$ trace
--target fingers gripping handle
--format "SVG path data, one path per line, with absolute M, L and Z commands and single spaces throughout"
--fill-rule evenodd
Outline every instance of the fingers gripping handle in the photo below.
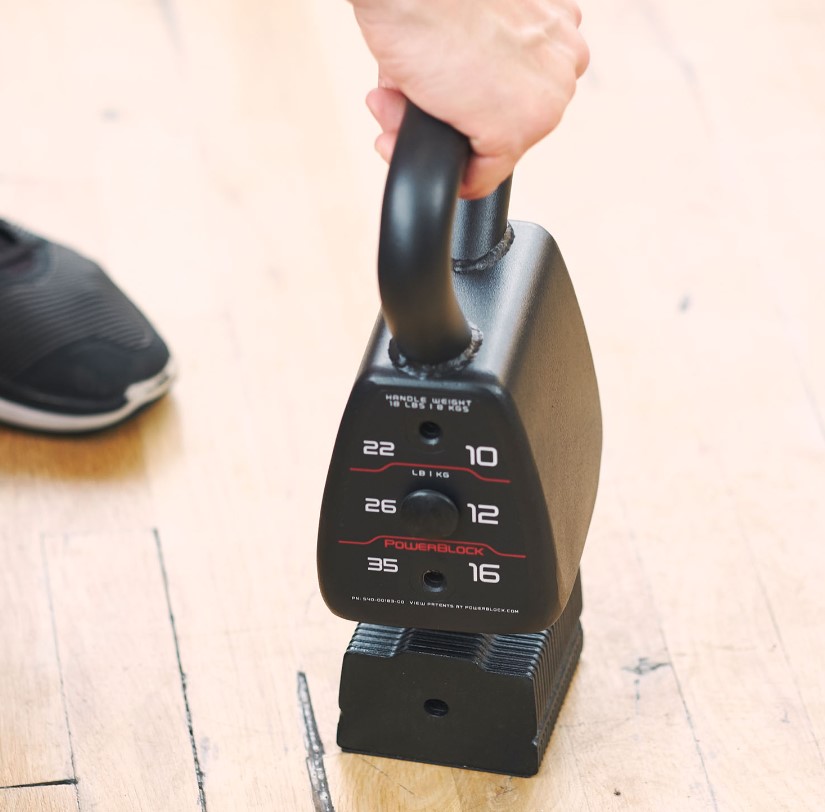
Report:
M 458 192 L 470 153 L 469 140 L 449 126 L 408 103 L 388 174 L 382 212 L 378 264 L 379 285 L 384 318 L 400 350 L 410 361 L 426 364 L 437 364 L 458 357 L 471 343 L 471 331 L 456 299 L 452 279 L 451 242 Z

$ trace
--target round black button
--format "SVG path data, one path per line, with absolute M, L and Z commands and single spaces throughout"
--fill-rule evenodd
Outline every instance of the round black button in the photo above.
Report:
M 452 500 L 442 493 L 427 489 L 421 489 L 408 494 L 400 504 L 400 517 L 407 532 L 412 535 L 430 538 L 445 538 L 452 534 L 458 525 L 459 515 L 458 508 Z

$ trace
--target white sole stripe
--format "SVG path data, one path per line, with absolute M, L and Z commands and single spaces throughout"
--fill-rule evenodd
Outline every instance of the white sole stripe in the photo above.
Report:
M 170 358 L 167 364 L 161 372 L 151 378 L 130 385 L 125 392 L 126 403 L 116 410 L 104 413 L 89 415 L 62 414 L 27 406 L 0 398 L 0 422 L 22 428 L 58 433 L 80 433 L 102 429 L 120 422 L 145 405 L 161 397 L 169 390 L 177 372 L 174 360 Z

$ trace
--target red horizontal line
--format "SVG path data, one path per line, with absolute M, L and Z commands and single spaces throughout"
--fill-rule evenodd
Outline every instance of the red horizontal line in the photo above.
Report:
M 378 469 L 351 467 L 350 472 L 381 473 L 392 467 L 401 467 L 424 468 L 466 472 L 485 482 L 506 484 L 510 484 L 512 480 L 486 477 L 469 468 L 443 465 L 432 465 L 401 462 L 391 462 Z
M 496 555 L 502 557 L 525 559 L 527 556 L 523 554 L 512 554 L 500 552 L 488 544 L 472 541 L 465 541 L 410 537 L 383 534 L 366 541 L 360 541 L 338 540 L 339 544 L 366 546 L 370 545 L 381 539 L 394 539 L 402 541 L 411 541 L 433 543 L 459 545 L 471 545 L 488 549 Z

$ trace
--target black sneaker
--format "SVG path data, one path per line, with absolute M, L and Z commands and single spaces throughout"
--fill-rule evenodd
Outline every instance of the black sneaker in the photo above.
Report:
M 118 423 L 167 392 L 174 376 L 174 365 L 166 345 L 144 316 L 95 263 L 67 248 L 0 220 L 0 421 L 23 428 L 64 433 L 93 431 Z

